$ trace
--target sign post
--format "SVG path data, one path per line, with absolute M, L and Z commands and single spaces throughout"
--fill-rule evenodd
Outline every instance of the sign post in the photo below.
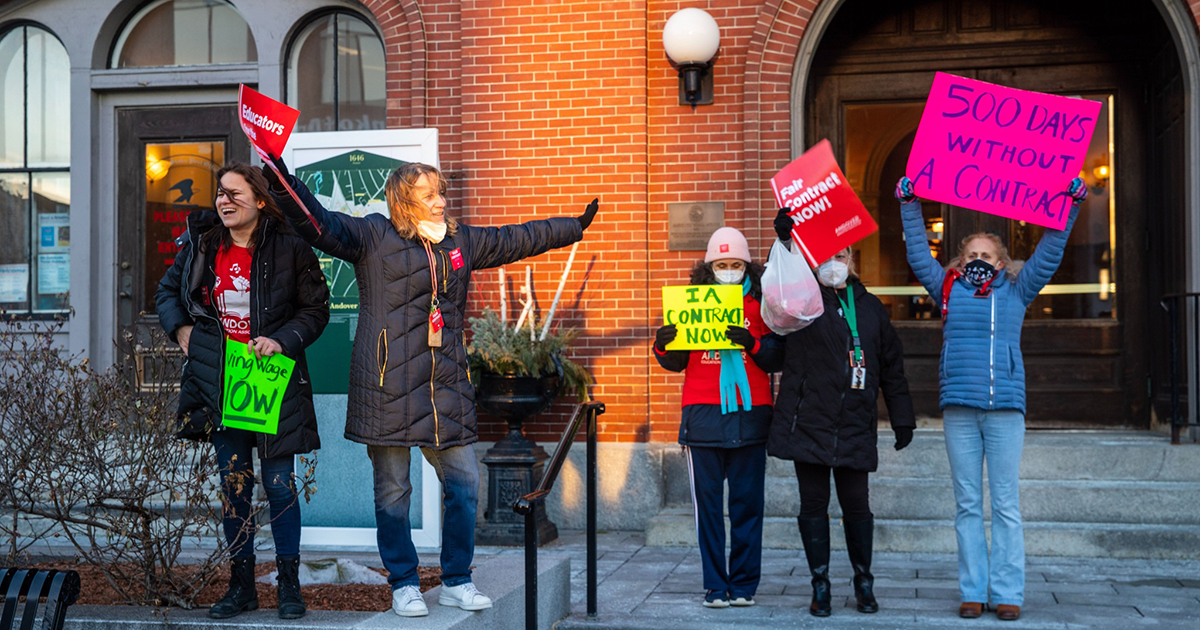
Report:
M 789 214 L 794 222 L 792 237 L 811 267 L 815 268 L 838 252 L 875 232 L 877 225 L 846 180 L 834 157 L 830 143 L 827 139 L 814 146 L 775 175 L 770 181 L 778 206 L 793 208 Z
M 935 77 L 905 170 L 918 196 L 995 215 L 1061 230 L 1068 219 L 1072 198 L 1065 192 L 1070 181 L 1081 172 L 1101 106 L 1101 102 L 1019 90 L 938 72 Z

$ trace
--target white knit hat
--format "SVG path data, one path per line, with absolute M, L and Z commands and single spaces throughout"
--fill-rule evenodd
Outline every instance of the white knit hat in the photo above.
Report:
M 751 259 L 746 239 L 740 231 L 731 227 L 721 227 L 715 231 L 710 238 L 704 262 L 709 263 L 716 260 L 731 258 L 740 260 L 750 263 Z

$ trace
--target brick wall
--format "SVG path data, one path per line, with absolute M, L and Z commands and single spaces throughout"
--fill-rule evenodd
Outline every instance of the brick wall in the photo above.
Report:
M 701 252 L 667 252 L 667 203 L 723 201 L 726 224 L 744 230 L 754 255 L 765 260 L 775 203 L 763 183 L 791 159 L 791 77 L 806 25 L 822 0 L 605 1 L 601 0 L 363 0 L 381 25 L 387 51 L 389 126 L 439 128 L 441 165 L 451 178 L 450 211 L 470 222 L 486 226 L 579 213 L 592 197 L 601 197 L 601 212 L 580 246 L 555 322 L 582 331 L 574 357 L 592 369 L 598 382 L 593 394 L 609 408 L 600 423 L 603 441 L 675 441 L 682 376 L 664 372 L 650 356 L 650 340 L 661 319 L 659 286 L 684 282 Z M 692 109 L 677 102 L 678 79 L 662 48 L 661 31 L 670 14 L 693 5 L 706 9 L 721 26 L 722 43 L 716 62 L 715 105 Z M 547 310 L 569 252 L 562 250 L 531 259 L 537 305 Z M 540 441 L 557 440 L 571 407 L 560 403 L 527 427 L 527 435 Z M 498 306 L 498 273 L 492 270 L 475 273 L 471 310 Z M 518 313 L 516 277 L 525 273 L 524 262 L 507 267 L 510 315 Z M 502 436 L 503 423 L 483 417 L 480 428 L 484 440 Z M 1200 22 L 1200 1 L 1184 1 Z

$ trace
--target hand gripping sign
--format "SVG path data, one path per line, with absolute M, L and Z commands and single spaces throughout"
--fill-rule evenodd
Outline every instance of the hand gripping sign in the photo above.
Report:
M 248 350 L 247 344 L 227 338 L 226 344 L 222 404 L 222 422 L 224 426 L 275 435 L 278 429 L 283 398 L 296 362 L 280 353 L 261 359 Z
M 793 209 L 789 214 L 795 223 L 791 235 L 810 266 L 814 268 L 838 252 L 875 232 L 877 225 L 846 180 L 834 157 L 829 140 L 822 140 L 774 176 L 770 181 L 778 207 L 789 207 Z
M 1013 89 L 939 72 L 935 76 L 905 172 L 913 180 L 915 193 L 921 197 L 1061 230 L 1067 221 L 1072 198 L 1065 192 L 1070 181 L 1080 174 L 1101 107 L 1101 102 Z
M 741 347 L 728 340 L 726 332 L 729 325 L 745 326 L 743 287 L 738 285 L 725 285 L 666 286 L 662 288 L 664 325 L 677 325 L 679 333 L 675 340 L 667 345 L 666 350 L 719 349 L 740 349 Z
M 264 95 L 244 85 L 239 85 L 238 111 L 241 127 L 262 159 L 278 176 L 281 183 L 320 232 L 320 227 L 275 164 L 273 160 L 282 154 L 295 123 L 298 118 L 299 111 Z

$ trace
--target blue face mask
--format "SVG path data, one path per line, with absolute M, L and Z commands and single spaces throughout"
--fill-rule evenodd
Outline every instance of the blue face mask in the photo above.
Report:
M 995 276 L 997 271 L 995 267 L 989 263 L 980 259 L 976 259 L 966 264 L 963 269 L 963 276 L 972 284 L 977 287 L 982 286 L 992 280 Z

